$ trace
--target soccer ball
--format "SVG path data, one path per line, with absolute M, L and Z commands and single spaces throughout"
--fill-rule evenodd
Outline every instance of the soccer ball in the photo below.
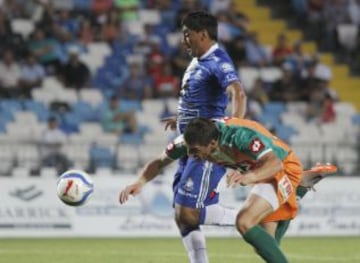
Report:
M 57 182 L 57 194 L 61 201 L 68 205 L 73 206 L 79 206 L 84 205 L 88 201 L 92 194 L 94 189 L 94 185 L 92 180 L 89 175 L 85 172 L 80 170 L 69 170 L 62 174 L 59 178 Z

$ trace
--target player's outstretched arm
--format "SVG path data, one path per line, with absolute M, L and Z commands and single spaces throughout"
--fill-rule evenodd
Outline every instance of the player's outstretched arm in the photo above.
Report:
M 278 172 L 282 169 L 282 163 L 280 159 L 276 157 L 273 152 L 269 152 L 259 159 L 259 163 L 258 167 L 254 169 L 244 173 L 235 170 L 230 173 L 227 177 L 227 186 L 229 187 L 239 185 L 245 186 L 246 185 L 256 184 L 256 183 L 270 179 Z
M 163 168 L 170 164 L 173 160 L 167 157 L 168 156 L 164 153 L 158 157 L 154 159 L 153 159 L 146 163 L 138 179 L 134 183 L 129 185 L 125 187 L 125 189 L 120 192 L 119 199 L 120 204 L 124 204 L 128 200 L 130 195 L 134 196 L 140 193 L 143 186 L 157 176 Z
M 232 117 L 241 118 L 245 118 L 246 110 L 246 106 L 247 100 L 244 88 L 240 82 L 236 81 L 237 82 L 232 82 L 227 88 L 227 92 L 229 93 L 231 97 L 231 101 Z

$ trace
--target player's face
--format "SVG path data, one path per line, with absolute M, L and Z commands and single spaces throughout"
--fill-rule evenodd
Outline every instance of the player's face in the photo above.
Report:
M 205 146 L 197 145 L 199 144 L 191 145 L 187 145 L 188 151 L 188 155 L 196 159 L 203 160 L 209 160 L 211 155 L 217 148 L 217 143 L 214 139 L 211 143 Z
M 182 39 L 182 44 L 185 46 L 188 53 L 191 57 L 199 57 L 200 55 L 200 49 L 201 33 L 203 32 L 197 32 L 193 30 L 188 29 L 186 26 L 183 26 L 182 31 L 183 34 Z

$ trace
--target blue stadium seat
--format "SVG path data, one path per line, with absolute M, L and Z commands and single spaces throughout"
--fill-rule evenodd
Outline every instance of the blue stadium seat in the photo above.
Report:
M 360 114 L 357 114 L 352 117 L 352 121 L 355 125 L 359 125 L 360 127 Z
M 143 134 L 139 132 L 133 134 L 127 133 L 122 134 L 120 138 L 120 143 L 125 144 L 139 145 L 143 143 Z
M 276 135 L 281 139 L 287 142 L 289 142 L 290 139 L 292 135 L 297 134 L 297 132 L 295 128 L 291 126 L 285 125 L 278 125 L 274 127 L 276 132 Z
M 120 108 L 125 111 L 140 111 L 142 110 L 142 106 L 140 102 L 141 101 L 133 100 L 120 100 Z
M 74 7 L 75 9 L 84 10 L 89 10 L 91 9 L 92 1 L 93 0 L 74 0 Z
M 109 148 L 108 148 L 94 144 L 90 149 L 89 153 L 90 157 L 90 164 L 93 168 L 102 167 L 114 168 L 115 166 L 115 159 Z
M 269 113 L 270 114 L 274 114 L 278 115 L 282 113 L 286 110 L 286 104 L 282 102 L 270 102 L 264 105 L 264 112 L 265 114 Z
M 84 101 L 78 101 L 72 105 L 72 110 L 81 120 L 82 121 L 98 121 L 98 118 L 96 114 L 95 115 L 95 110 L 92 108 L 90 104 Z
M 49 109 L 42 103 L 38 101 L 30 100 L 26 100 L 23 102 L 24 108 L 24 109 L 30 111 L 34 112 L 37 116 L 38 120 L 41 122 L 47 121 L 51 114 Z
M 79 132 L 79 125 L 81 122 L 81 116 L 80 116 L 76 113 L 73 112 L 69 112 L 64 115 L 60 124 L 60 128 L 66 133 L 70 134 L 71 133 L 75 133 Z
M 0 101 L 0 110 L 5 111 L 10 111 L 12 112 L 19 111 L 23 110 L 23 107 L 19 100 L 7 99 L 3 99 L 1 100 Z

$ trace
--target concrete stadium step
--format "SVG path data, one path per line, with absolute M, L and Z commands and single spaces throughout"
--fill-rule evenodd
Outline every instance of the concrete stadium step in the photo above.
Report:
M 251 0 L 241 1 L 239 0 L 234 2 L 238 11 L 245 13 L 250 18 L 250 31 L 256 31 L 258 34 L 259 41 L 264 45 L 274 46 L 276 42 L 278 34 L 283 33 L 287 36 L 289 45 L 292 45 L 295 41 L 303 39 L 303 33 L 299 30 L 287 30 L 285 20 L 275 19 L 271 19 L 271 11 L 269 7 L 257 6 L 257 0 Z M 334 57 L 331 53 L 320 53 L 320 61 L 330 67 L 332 71 L 333 78 L 331 82 L 331 86 L 338 94 L 341 100 L 350 102 L 354 104 L 356 108 L 360 111 L 360 79 L 356 78 L 352 78 L 349 74 L 349 67 L 346 65 L 340 65 L 336 64 Z M 318 52 L 315 42 L 310 41 L 308 42 L 304 42 L 303 47 L 304 52 L 310 55 Z

